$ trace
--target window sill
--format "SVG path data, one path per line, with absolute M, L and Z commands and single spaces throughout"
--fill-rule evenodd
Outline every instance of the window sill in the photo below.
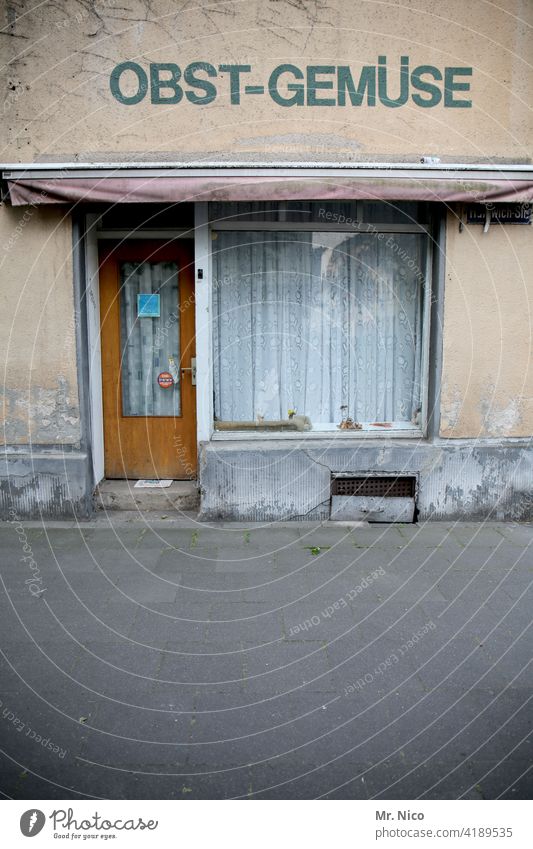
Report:
M 230 430 L 212 431 L 211 441 L 278 441 L 282 440 L 299 441 L 306 441 L 315 439 L 324 440 L 354 440 L 382 438 L 403 439 L 401 438 L 420 439 L 425 437 L 421 429 L 407 422 L 393 422 L 391 427 L 387 427 L 364 424 L 361 430 L 346 430 L 338 428 L 336 424 L 319 424 L 313 430 L 301 431 L 292 430 L 282 431 Z

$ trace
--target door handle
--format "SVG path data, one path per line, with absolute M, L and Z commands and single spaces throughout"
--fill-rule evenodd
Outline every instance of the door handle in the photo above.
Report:
M 196 358 L 191 358 L 191 367 L 182 367 L 180 372 L 191 372 L 191 382 L 192 386 L 196 386 Z

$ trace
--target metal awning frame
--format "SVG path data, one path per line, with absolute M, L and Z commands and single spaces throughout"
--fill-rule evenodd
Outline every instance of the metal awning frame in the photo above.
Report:
M 399 179 L 433 178 L 443 180 L 456 180 L 462 177 L 473 178 L 525 181 L 531 180 L 533 175 L 533 165 L 528 164 L 462 163 L 407 163 L 377 162 L 335 163 L 328 162 L 304 163 L 281 162 L 275 165 L 269 163 L 153 162 L 104 162 L 100 163 L 58 162 L 52 163 L 6 163 L 0 164 L 3 179 L 14 180 L 28 178 L 36 179 L 87 178 L 125 177 L 142 178 L 190 176 L 197 177 L 249 177 L 344 177 L 350 174 L 357 174 L 358 178 L 381 179 L 388 177 Z

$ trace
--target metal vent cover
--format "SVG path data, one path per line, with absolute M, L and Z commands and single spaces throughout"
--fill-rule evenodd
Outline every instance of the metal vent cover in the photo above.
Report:
M 388 498 L 414 498 L 416 481 L 415 476 L 400 476 L 369 475 L 365 476 L 336 476 L 332 478 L 331 495 Z

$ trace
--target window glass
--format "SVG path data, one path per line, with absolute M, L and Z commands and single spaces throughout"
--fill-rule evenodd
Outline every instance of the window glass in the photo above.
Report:
M 180 416 L 180 338 L 178 284 L 178 268 L 174 261 L 159 262 L 121 262 L 120 268 L 121 375 L 122 379 L 122 410 L 124 416 Z
M 263 222 L 320 223 L 348 225 L 359 221 L 373 223 L 413 225 L 418 223 L 420 216 L 424 217 L 425 209 L 423 204 L 415 202 L 345 201 L 334 202 L 310 201 L 288 201 L 282 202 L 244 203 L 220 202 L 209 204 L 209 216 L 212 224 L 245 221 Z
M 378 201 L 366 201 L 361 201 L 361 216 L 363 221 L 371 223 L 392 224 L 414 225 L 426 219 L 424 204 L 417 202 L 392 202 L 386 203 Z
M 420 406 L 420 376 L 422 337 L 422 309 L 425 274 L 425 236 L 421 234 L 219 231 L 213 243 L 214 265 L 214 373 L 216 418 L 223 421 L 242 422 L 286 420 L 291 409 L 310 419 L 315 429 L 333 426 L 347 416 L 359 423 L 390 422 L 415 423 Z
M 315 201 L 293 201 L 279 202 L 248 203 L 210 203 L 210 221 L 215 222 L 256 221 L 267 222 L 299 222 L 312 223 L 339 220 L 357 222 L 358 206 L 356 202 L 340 202 L 336 203 Z

